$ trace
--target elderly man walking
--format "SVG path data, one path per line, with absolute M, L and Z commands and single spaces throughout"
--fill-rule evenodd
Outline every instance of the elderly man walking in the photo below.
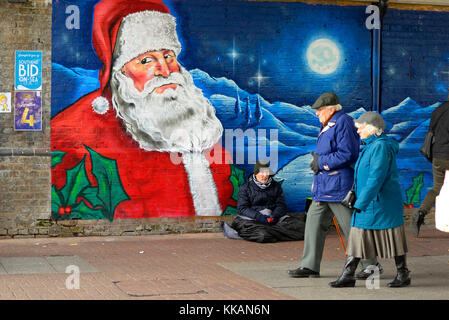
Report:
M 352 118 L 343 111 L 336 93 L 326 92 L 321 95 L 312 106 L 316 113 L 322 126 L 318 138 L 315 152 L 311 152 L 313 159 L 310 166 L 314 174 L 312 190 L 312 202 L 307 213 L 303 255 L 298 269 L 288 271 L 289 276 L 297 278 L 310 277 L 320 277 L 320 265 L 322 258 L 326 235 L 333 217 L 335 216 L 345 236 L 349 235 L 352 210 L 345 207 L 340 203 L 353 185 L 354 170 L 353 166 L 358 157 L 360 141 Z M 371 273 L 372 267 L 368 268 L 369 265 L 375 265 L 382 273 L 382 268 L 375 259 L 362 261 L 361 265 L 364 269 L 356 275 L 358 279 L 366 279 Z

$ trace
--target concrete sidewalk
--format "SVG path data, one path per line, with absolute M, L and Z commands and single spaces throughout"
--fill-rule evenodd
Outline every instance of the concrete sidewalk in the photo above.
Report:
M 430 225 L 423 225 L 419 239 L 408 235 L 409 251 L 409 268 L 412 272 L 412 285 L 407 288 L 394 289 L 386 287 L 386 283 L 392 280 L 395 274 L 394 261 L 382 260 L 385 272 L 381 277 L 379 289 L 368 290 L 363 280 L 356 283 L 356 288 L 334 289 L 327 285 L 340 274 L 343 264 L 344 254 L 335 231 L 331 231 L 327 237 L 320 279 L 292 279 L 287 276 L 286 269 L 297 268 L 303 248 L 303 241 L 262 244 L 226 239 L 220 233 L 110 237 L 7 239 L 0 241 L 0 299 L 56 299 L 60 300 L 73 299 L 121 299 L 180 300 L 230 300 L 357 299 L 393 300 L 402 299 L 449 299 L 449 234 L 437 231 Z M 80 272 L 78 290 L 76 279 L 76 267 Z

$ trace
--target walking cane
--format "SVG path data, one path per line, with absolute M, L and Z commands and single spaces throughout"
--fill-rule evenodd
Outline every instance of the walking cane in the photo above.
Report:
M 341 244 L 345 253 L 345 256 L 347 256 L 346 253 L 346 249 L 341 235 L 337 220 L 336 219 L 334 215 L 333 220 L 333 222 L 336 228 Z

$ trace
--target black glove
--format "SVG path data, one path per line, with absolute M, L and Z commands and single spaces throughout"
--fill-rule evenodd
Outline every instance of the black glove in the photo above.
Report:
M 267 219 L 268 223 L 271 225 L 275 225 L 279 220 L 279 218 L 274 216 L 272 216 L 270 215 Z
M 313 157 L 313 159 L 311 163 L 310 162 L 310 167 L 314 174 L 317 174 L 319 172 L 318 157 L 319 159 L 318 155 L 315 154 L 315 152 L 311 152 L 311 154 Z

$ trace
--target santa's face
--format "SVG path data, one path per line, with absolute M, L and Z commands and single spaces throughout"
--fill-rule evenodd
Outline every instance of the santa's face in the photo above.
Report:
M 155 77 L 159 76 L 167 78 L 173 73 L 180 71 L 178 62 L 174 52 L 171 50 L 158 50 L 156 51 L 150 51 L 138 56 L 125 64 L 121 69 L 122 73 L 133 80 L 135 88 L 140 92 L 142 92 L 146 83 Z M 154 92 L 157 94 L 161 94 L 167 89 L 177 89 L 177 83 L 171 83 L 155 88 Z
M 136 86 L 137 72 L 133 73 L 134 79 L 129 72 L 131 68 L 124 70 L 126 74 L 119 70 L 114 71 L 110 82 L 112 91 L 112 102 L 118 116 L 124 120 L 127 130 L 143 149 L 150 151 L 189 152 L 203 151 L 213 147 L 221 137 L 223 130 L 221 123 L 215 115 L 215 110 L 209 101 L 193 83 L 193 79 L 189 72 L 178 63 L 176 69 L 173 65 L 171 70 L 179 70 L 171 73 L 169 69 L 164 69 L 166 73 L 156 74 L 155 70 L 160 67 L 155 63 L 152 75 L 145 75 L 145 72 L 141 71 L 141 81 L 147 77 L 148 79 L 140 89 Z M 162 62 L 173 61 L 168 55 Z

